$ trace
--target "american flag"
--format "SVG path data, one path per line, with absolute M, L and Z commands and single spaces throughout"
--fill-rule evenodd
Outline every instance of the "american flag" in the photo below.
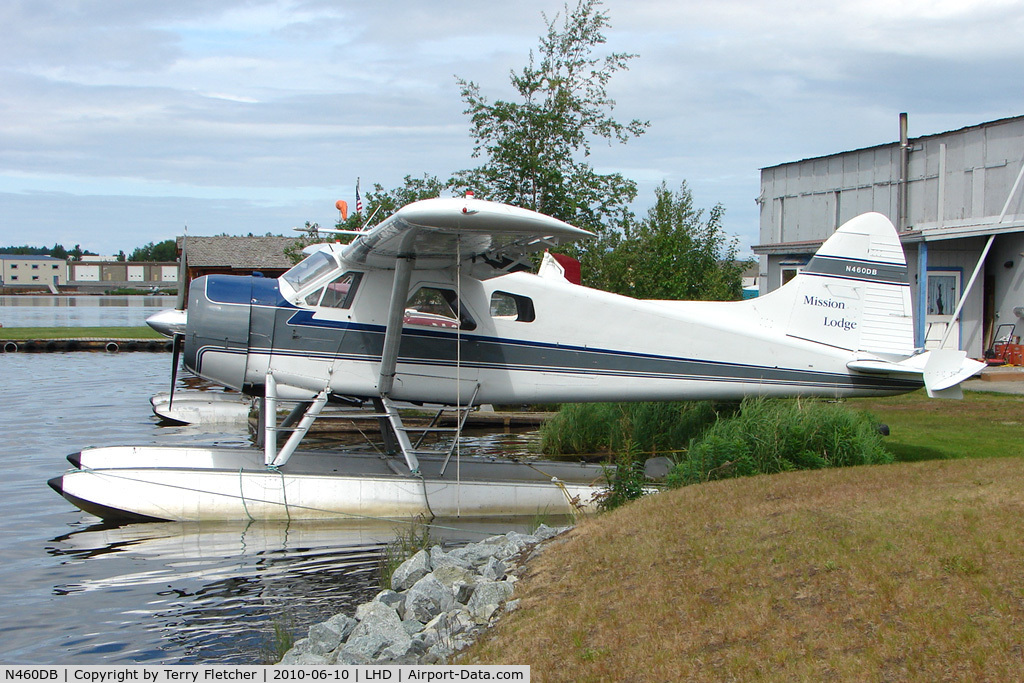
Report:
M 355 207 L 356 213 L 361 214 L 363 208 L 362 201 L 359 190 L 359 180 L 357 177 L 356 190 L 356 202 Z

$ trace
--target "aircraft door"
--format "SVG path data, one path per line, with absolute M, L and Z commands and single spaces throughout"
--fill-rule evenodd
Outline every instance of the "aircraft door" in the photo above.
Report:
M 350 378 L 354 369 L 352 359 L 357 356 L 358 335 L 351 334 L 352 318 L 351 308 L 363 276 L 360 272 L 348 271 L 325 285 L 306 295 L 304 301 L 307 307 L 290 310 L 287 315 L 279 317 L 276 333 L 273 365 L 276 372 L 280 368 L 291 367 L 309 378 L 329 378 L 332 387 L 344 394 L 353 387 Z
M 406 305 L 403 322 L 403 332 L 395 381 L 395 395 L 414 399 L 419 396 L 444 396 L 446 402 L 464 404 L 473 396 L 479 377 L 479 346 L 472 332 L 478 327 L 474 315 L 466 304 L 467 294 L 457 292 L 448 285 L 421 283 L 414 287 Z
M 247 368 L 247 382 L 249 386 L 260 387 L 264 382 L 277 335 L 276 330 L 279 324 L 279 317 L 289 315 L 289 307 L 284 306 L 276 279 L 254 276 L 251 297 L 251 307 L 249 323 L 249 350 Z

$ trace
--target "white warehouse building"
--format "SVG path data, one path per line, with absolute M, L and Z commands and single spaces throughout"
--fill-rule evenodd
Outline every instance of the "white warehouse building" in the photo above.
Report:
M 959 347 L 978 359 L 997 341 L 1024 334 L 1024 159 L 1024 117 L 1003 119 L 948 132 L 909 139 L 906 114 L 900 116 L 900 140 L 893 143 L 768 167 L 761 170 L 760 243 L 752 249 L 760 256 L 761 293 L 778 288 L 796 274 L 825 239 L 841 224 L 862 213 L 873 211 L 886 215 L 899 229 L 910 272 L 917 347 Z

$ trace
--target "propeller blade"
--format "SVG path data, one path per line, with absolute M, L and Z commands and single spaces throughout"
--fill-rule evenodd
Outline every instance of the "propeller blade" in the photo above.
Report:
M 182 238 L 182 248 L 179 260 L 178 277 L 178 289 L 175 309 L 180 311 L 185 309 L 185 295 L 187 272 L 186 253 L 187 231 L 187 226 L 185 232 Z
M 179 334 L 175 334 L 172 343 L 172 360 L 171 383 L 168 404 L 168 412 L 172 408 L 176 379 L 180 356 L 184 340 L 184 335 Z

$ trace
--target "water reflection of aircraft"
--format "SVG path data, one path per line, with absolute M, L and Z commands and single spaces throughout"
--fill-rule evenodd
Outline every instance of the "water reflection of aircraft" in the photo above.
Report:
M 281 426 L 266 418 L 264 452 L 204 448 L 100 447 L 69 456 L 76 467 L 52 484 L 76 505 L 102 516 L 153 519 L 251 518 L 436 514 L 481 516 L 566 510 L 569 499 L 588 503 L 599 472 L 584 465 L 467 460 L 449 467 L 450 454 L 422 455 L 395 401 L 447 404 L 462 412 L 483 403 L 500 404 L 741 398 L 747 396 L 879 396 L 926 387 L 930 395 L 956 395 L 960 382 L 981 369 L 961 351 L 915 351 L 908 272 L 898 235 L 881 214 L 865 214 L 838 228 L 794 280 L 766 296 L 742 302 L 645 301 L 586 288 L 567 280 L 558 264 L 547 256 L 539 274 L 528 273 L 530 253 L 591 234 L 557 220 L 526 210 L 467 198 L 424 200 L 407 206 L 347 244 L 322 244 L 279 279 L 210 275 L 193 281 L 188 309 L 158 314 L 150 323 L 173 337 L 190 372 L 261 399 L 263 416 L 276 416 L 279 401 L 297 402 Z M 328 401 L 349 402 L 371 400 L 399 458 L 296 452 L 296 447 Z M 291 435 L 280 448 L 277 435 Z
M 248 419 L 251 408 L 251 397 L 236 393 L 227 393 L 207 391 L 194 391 L 184 395 L 171 393 L 158 393 L 151 397 L 150 401 L 154 413 L 163 423 L 184 425 L 189 424 L 216 425 L 242 423 Z

